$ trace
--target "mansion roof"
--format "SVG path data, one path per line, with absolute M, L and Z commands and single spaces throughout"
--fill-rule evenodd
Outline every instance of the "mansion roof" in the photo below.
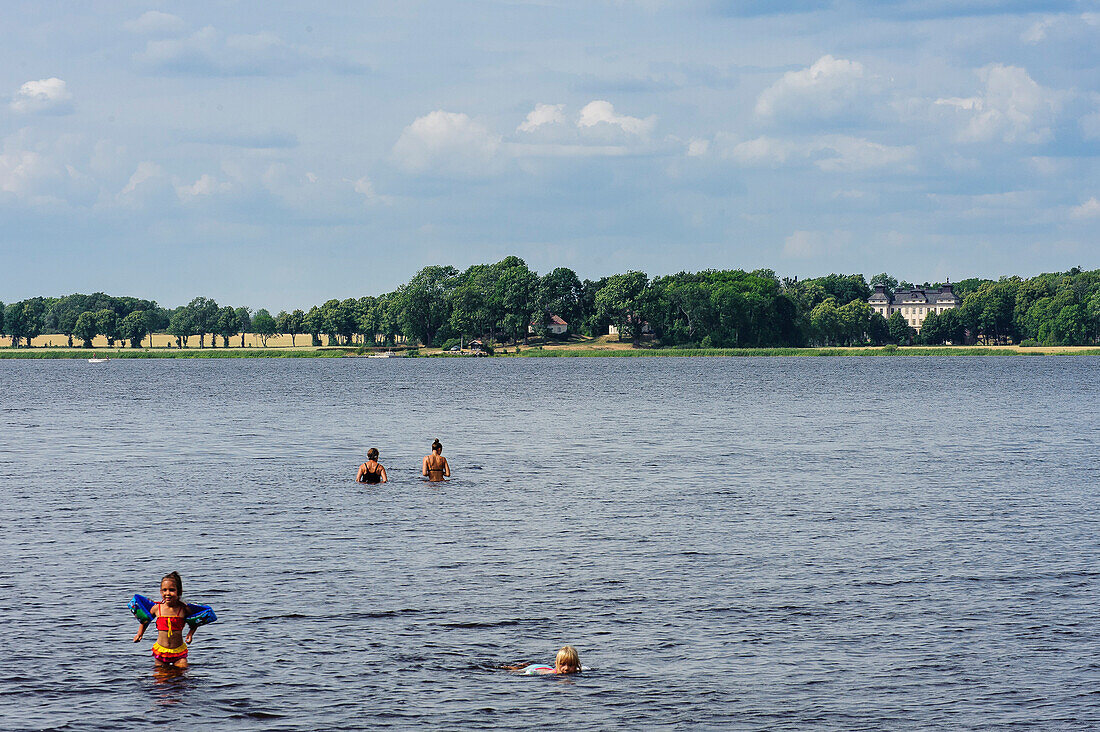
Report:
M 892 297 L 886 294 L 884 285 L 875 285 L 875 291 L 868 300 L 868 303 L 908 305 L 913 304 L 941 304 L 958 305 L 960 300 L 953 292 L 953 286 L 949 283 L 939 288 L 915 288 L 896 291 Z

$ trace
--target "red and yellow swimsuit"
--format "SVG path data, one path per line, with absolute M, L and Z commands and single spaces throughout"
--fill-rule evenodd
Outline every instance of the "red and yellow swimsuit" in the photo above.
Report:
M 187 644 L 182 642 L 178 648 L 168 648 L 157 643 L 152 646 L 152 655 L 157 660 L 168 664 L 186 657 L 188 653 Z M 157 631 L 166 631 L 170 634 L 178 631 L 182 632 L 186 621 L 184 617 L 166 616 L 158 615 L 156 621 Z

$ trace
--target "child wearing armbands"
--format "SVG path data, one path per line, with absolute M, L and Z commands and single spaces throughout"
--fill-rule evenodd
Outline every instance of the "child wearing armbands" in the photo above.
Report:
M 504 666 L 507 670 L 516 671 L 526 675 L 568 674 L 579 673 L 582 669 L 577 650 L 573 646 L 565 645 L 557 653 L 553 667 L 541 664 L 535 664 Z
M 149 623 L 155 619 L 158 638 L 152 649 L 152 654 L 158 666 L 171 665 L 181 669 L 187 667 L 188 644 L 192 642 L 193 635 L 197 627 L 215 621 L 217 617 L 209 606 L 185 604 L 181 601 L 182 591 L 182 579 L 175 570 L 162 578 L 160 589 L 162 601 L 155 603 L 143 595 L 135 595 L 129 604 L 129 608 L 141 624 L 141 628 L 133 638 L 134 643 L 141 641 Z M 186 624 L 189 628 L 185 637 L 182 632 Z

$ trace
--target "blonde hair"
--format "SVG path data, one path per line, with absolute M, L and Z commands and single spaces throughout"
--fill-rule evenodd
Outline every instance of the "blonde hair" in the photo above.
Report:
M 555 665 L 574 669 L 580 672 L 581 666 L 577 650 L 573 646 L 566 645 L 559 650 L 556 656 Z

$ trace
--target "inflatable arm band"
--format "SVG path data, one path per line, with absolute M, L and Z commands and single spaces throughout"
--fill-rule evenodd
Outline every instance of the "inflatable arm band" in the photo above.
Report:
M 136 593 L 128 604 L 128 608 L 138 621 L 143 625 L 153 621 L 155 617 L 152 612 L 152 607 L 156 604 L 150 598 Z M 202 605 L 186 604 L 187 614 L 185 621 L 193 630 L 199 626 L 215 622 L 217 618 L 213 610 L 208 606 Z

